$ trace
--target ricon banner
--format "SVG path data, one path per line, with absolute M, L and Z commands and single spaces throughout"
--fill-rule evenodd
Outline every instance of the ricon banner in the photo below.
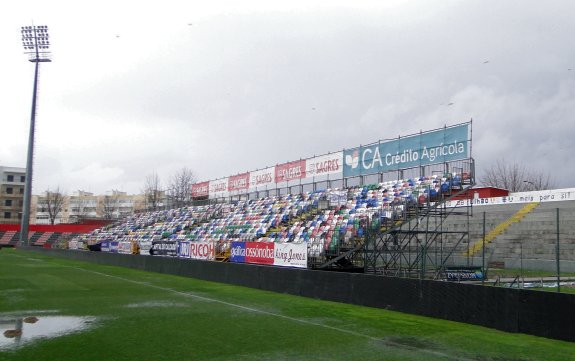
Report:
M 343 173 L 344 177 L 348 177 L 392 171 L 407 168 L 464 159 L 469 158 L 469 123 L 448 127 L 433 131 L 387 141 L 344 151 L 344 160 Z
M 284 243 L 274 243 L 274 265 L 279 266 L 293 267 L 302 268 L 307 268 L 307 244 L 303 243 L 302 244 Z
M 246 249 L 246 242 L 231 242 L 230 262 L 245 263 Z
M 197 259 L 202 260 L 215 260 L 215 255 L 213 242 L 200 242 L 180 241 L 178 245 L 178 257 L 185 258 Z

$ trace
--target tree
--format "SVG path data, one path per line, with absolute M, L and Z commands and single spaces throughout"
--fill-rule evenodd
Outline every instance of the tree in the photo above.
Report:
M 55 191 L 46 190 L 44 198 L 39 202 L 42 206 L 42 210 L 48 213 L 49 220 L 51 225 L 55 224 L 56 219 L 61 212 L 64 204 L 64 196 L 58 186 Z
M 145 182 L 144 188 L 144 192 L 146 204 L 146 208 L 156 210 L 161 203 L 162 197 L 164 192 L 161 190 L 161 186 L 160 179 L 157 173 L 153 171 L 153 173 L 147 176 Z
M 105 195 L 102 200 L 102 207 L 103 215 L 104 219 L 110 220 L 114 218 L 117 213 L 118 204 L 117 206 L 118 197 L 117 192 L 113 191 L 111 195 Z
M 496 187 L 506 189 L 512 192 L 516 192 L 540 190 L 553 188 L 555 184 L 549 173 L 545 173 L 541 171 L 533 171 L 518 163 L 508 163 L 503 159 L 498 161 L 485 171 L 484 175 L 480 179 L 480 183 L 484 186 Z
M 193 171 L 188 168 L 184 167 L 172 176 L 170 179 L 167 191 L 168 192 L 168 196 L 174 207 L 178 208 L 183 206 L 187 204 L 191 201 L 191 186 L 196 182 L 196 177 Z

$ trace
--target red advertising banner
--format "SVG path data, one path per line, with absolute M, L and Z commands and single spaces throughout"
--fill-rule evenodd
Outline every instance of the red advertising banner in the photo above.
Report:
M 192 185 L 192 197 L 201 197 L 208 196 L 209 194 L 209 180 L 205 182 L 197 183 Z
M 274 265 L 274 242 L 246 242 L 245 249 L 245 262 L 248 263 Z
M 276 166 L 275 171 L 275 179 L 276 183 L 286 182 L 291 180 L 305 178 L 306 176 L 306 160 L 299 160 L 292 162 L 286 163 Z
M 247 173 L 245 173 L 233 176 L 230 176 L 228 182 L 228 191 L 230 192 L 234 191 L 245 190 L 249 188 L 250 175 L 248 171 Z

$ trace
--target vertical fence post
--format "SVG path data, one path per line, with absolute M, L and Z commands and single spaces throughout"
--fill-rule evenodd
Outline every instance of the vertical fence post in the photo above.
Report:
M 487 276 L 487 274 L 485 268 L 485 243 L 486 223 L 486 213 L 484 210 L 483 214 L 483 218 L 482 241 L 482 269 L 483 275 L 482 284 L 483 284 Z
M 557 208 L 556 211 L 556 220 L 557 226 L 556 233 L 557 237 L 556 242 L 556 262 L 557 282 L 557 292 L 560 292 L 560 234 L 559 213 L 559 208 Z

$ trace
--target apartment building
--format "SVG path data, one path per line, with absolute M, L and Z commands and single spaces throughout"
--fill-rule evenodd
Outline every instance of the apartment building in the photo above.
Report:
M 0 223 L 5 224 L 18 224 L 21 220 L 23 208 L 24 191 L 26 178 L 26 169 L 18 167 L 10 167 L 0 166 Z
M 96 195 L 90 192 L 79 190 L 70 195 L 60 195 L 60 199 L 55 199 L 53 194 L 34 195 L 32 198 L 31 215 L 31 223 L 38 224 L 50 224 L 53 217 L 54 219 L 54 224 L 69 223 L 78 223 L 85 219 L 119 219 L 144 209 L 145 205 L 145 199 L 144 195 L 129 195 L 125 192 L 113 190 L 103 195 Z M 54 209 L 54 201 L 60 204 L 56 206 L 57 210 Z

